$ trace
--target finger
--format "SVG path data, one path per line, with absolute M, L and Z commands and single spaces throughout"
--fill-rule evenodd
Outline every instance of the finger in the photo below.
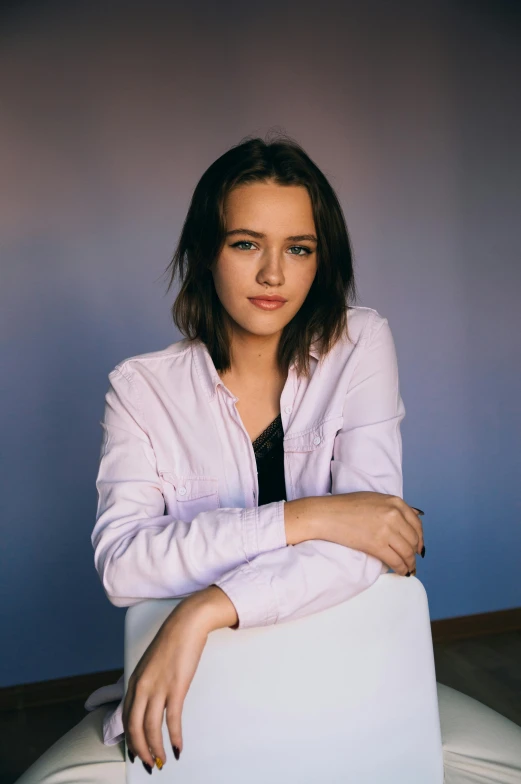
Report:
M 123 705 L 122 714 L 122 720 L 125 740 L 130 757 L 131 754 L 131 762 L 136 755 L 136 752 L 132 745 L 129 734 L 128 719 L 132 706 L 134 698 L 134 690 L 133 685 L 129 682 Z
M 380 559 L 398 574 L 403 576 L 409 571 L 410 571 L 408 566 L 397 552 L 388 545 Z
M 165 704 L 165 700 L 164 696 L 155 696 L 154 699 L 150 699 L 147 704 L 144 716 L 143 726 L 147 745 L 151 752 L 151 755 L 159 770 L 166 762 L 167 758 L 165 752 L 162 735 L 162 727 Z
M 389 546 L 400 556 L 406 567 L 405 572 L 412 571 L 416 569 L 415 551 L 413 546 L 399 533 L 394 532 L 389 539 Z
M 420 539 L 419 535 L 417 531 L 403 513 L 398 522 L 398 526 L 395 527 L 394 532 L 406 540 L 410 547 L 413 554 L 419 551 L 418 550 Z
M 422 522 L 417 512 L 404 501 L 400 507 L 402 514 L 406 522 L 414 531 L 417 538 L 414 539 L 414 548 L 416 553 L 420 555 L 424 545 L 423 528 Z M 405 528 L 401 532 L 410 542 L 411 541 Z
M 128 717 L 128 737 L 130 745 L 134 753 L 145 763 L 152 767 L 155 765 L 155 761 L 149 749 L 144 730 L 144 717 L 148 702 L 148 695 L 142 692 L 138 683 L 135 692 L 135 696 Z
M 407 521 L 414 527 L 414 528 L 418 535 L 418 542 L 416 551 L 420 555 L 424 546 L 424 540 L 423 525 L 422 521 L 419 515 L 412 509 L 414 508 L 410 508 L 403 511 Z
M 177 747 L 179 753 L 175 755 L 178 758 L 183 748 L 182 727 L 182 723 L 181 718 L 182 714 L 183 700 L 181 694 L 172 694 L 167 698 L 166 711 L 166 722 L 172 747 Z

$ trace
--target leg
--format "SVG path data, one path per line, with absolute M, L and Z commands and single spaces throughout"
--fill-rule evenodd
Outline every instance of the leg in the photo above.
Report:
M 125 784 L 124 741 L 112 746 L 104 746 L 102 735 L 102 720 L 111 705 L 105 704 L 88 713 L 83 719 L 45 751 L 22 775 L 15 784 L 73 784 L 77 782 L 83 784 Z
M 437 683 L 441 730 L 444 756 L 444 784 L 521 784 L 521 727 L 492 709 L 476 700 L 441 683 Z

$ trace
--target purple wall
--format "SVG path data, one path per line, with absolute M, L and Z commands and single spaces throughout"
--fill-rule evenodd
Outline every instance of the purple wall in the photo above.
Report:
M 194 185 L 210 162 L 245 135 L 279 127 L 298 140 L 323 169 L 342 199 L 354 247 L 360 303 L 376 308 L 389 319 L 397 346 L 406 416 L 403 424 L 405 500 L 425 510 L 426 559 L 418 559 L 418 575 L 426 587 L 433 619 L 521 606 L 521 411 L 520 236 L 515 214 L 520 202 L 519 5 L 507 2 L 383 2 L 220 4 L 191 0 L 190 4 L 146 2 L 14 3 L 0 21 L 0 217 L 2 386 L 2 539 L 0 578 L 3 629 L 10 643 L 2 649 L 0 686 L 123 667 L 123 612 L 108 603 L 94 568 L 90 539 L 96 508 L 95 483 L 107 373 L 121 358 L 163 347 L 181 337 L 172 324 L 164 270 L 170 260 Z

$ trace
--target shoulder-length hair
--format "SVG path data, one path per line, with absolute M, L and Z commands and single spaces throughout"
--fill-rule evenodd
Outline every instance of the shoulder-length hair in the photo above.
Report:
M 351 245 L 343 212 L 335 192 L 325 176 L 297 142 L 285 136 L 266 142 L 259 138 L 249 138 L 225 152 L 204 172 L 194 191 L 176 250 L 167 270 L 172 267 L 167 292 L 178 274 L 181 283 L 179 292 L 171 310 L 174 322 L 182 334 L 192 340 L 201 340 L 207 347 L 217 370 L 226 371 L 231 368 L 229 336 L 224 309 L 217 295 L 209 267 L 218 256 L 225 241 L 226 226 L 224 209 L 226 197 L 234 187 L 249 183 L 271 181 L 281 185 L 301 185 L 307 188 L 311 200 L 317 236 L 317 272 L 306 299 L 291 321 L 283 328 L 278 346 L 277 361 L 280 371 L 285 375 L 293 361 L 298 377 L 302 374 L 309 376 L 309 350 L 315 340 L 321 359 L 345 333 L 348 340 L 348 299 L 357 300 Z

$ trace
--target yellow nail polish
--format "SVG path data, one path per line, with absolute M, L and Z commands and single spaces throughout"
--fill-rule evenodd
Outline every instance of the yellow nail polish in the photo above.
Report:
M 163 763 L 160 757 L 155 757 L 155 762 L 158 769 L 161 770 L 163 766 Z

